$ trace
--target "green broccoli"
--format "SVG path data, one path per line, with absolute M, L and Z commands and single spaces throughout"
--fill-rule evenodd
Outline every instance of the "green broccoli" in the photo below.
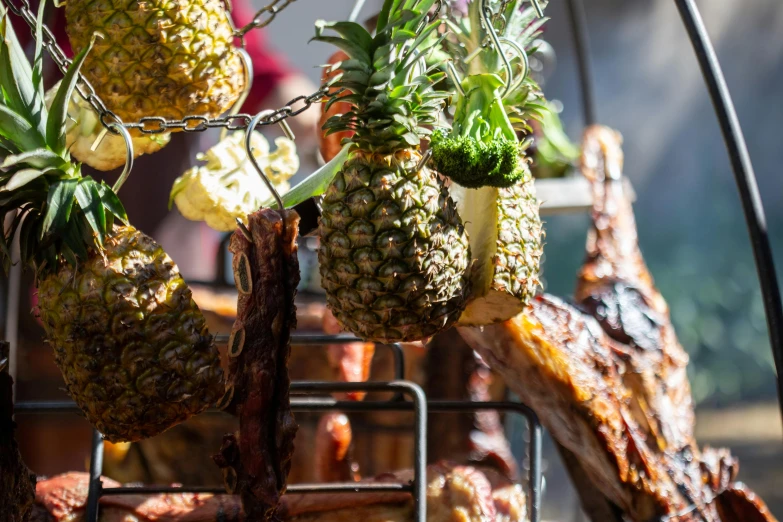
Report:
M 458 184 L 467 188 L 477 188 L 485 186 L 508 187 L 520 181 L 525 172 L 520 156 L 521 146 L 504 107 L 499 90 L 504 84 L 497 74 L 484 73 L 467 76 L 461 84 L 466 95 L 457 94 L 458 97 L 451 132 L 441 129 L 436 130 L 431 137 L 432 160 L 437 170 Z

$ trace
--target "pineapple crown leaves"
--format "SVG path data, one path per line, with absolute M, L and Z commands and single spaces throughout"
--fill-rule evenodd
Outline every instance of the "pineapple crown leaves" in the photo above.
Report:
M 55 270 L 62 260 L 75 264 L 77 260 L 87 258 L 90 248 L 100 248 L 116 218 L 127 223 L 127 217 L 119 198 L 106 184 L 81 175 L 80 165 L 72 162 L 66 146 L 66 130 L 67 107 L 77 83 L 79 70 L 91 46 L 79 52 L 65 75 L 48 112 L 44 100 L 42 30 L 45 2 L 41 2 L 38 14 L 35 51 L 32 64 L 28 61 L 14 32 L 6 11 L 0 6 L 0 146 L 0 216 L 9 217 L 10 223 L 0 234 L 0 259 L 6 272 L 11 264 L 10 244 L 18 233 L 20 244 L 20 256 L 23 263 Z
M 453 38 L 444 40 L 444 47 L 447 53 L 455 58 L 455 64 L 460 73 L 467 75 L 493 73 L 504 70 L 503 63 L 497 51 L 491 48 L 486 48 L 467 65 L 464 61 L 466 57 L 483 46 L 485 34 L 482 25 L 480 10 L 481 2 L 474 0 L 469 3 L 467 16 L 460 16 L 446 20 Z M 498 36 L 513 41 L 529 55 L 536 51 L 535 43 L 542 33 L 542 28 L 549 18 L 538 18 L 533 6 L 521 7 L 528 0 L 514 0 L 505 5 L 501 13 L 497 1 L 488 2 L 490 9 L 496 11 L 498 16 L 507 22 Z M 522 82 L 515 83 L 510 91 L 504 98 L 504 103 L 508 117 L 516 129 L 525 133 L 531 133 L 532 129 L 529 124 L 529 119 L 541 120 L 543 114 L 549 110 L 540 87 L 529 74 Z M 514 57 L 511 65 L 517 68 L 518 57 Z
M 379 16 L 374 37 L 359 23 L 317 21 L 315 40 L 335 45 L 348 55 L 349 59 L 334 65 L 341 72 L 331 85 L 347 93 L 327 101 L 327 108 L 337 101 L 351 103 L 352 109 L 346 113 L 332 117 L 322 126 L 327 135 L 343 131 L 353 131 L 356 135 L 350 140 L 378 153 L 389 153 L 400 149 L 419 146 L 422 137 L 429 134 L 428 126 L 434 124 L 446 96 L 432 87 L 446 76 L 435 67 L 428 67 L 425 63 L 427 56 L 439 46 L 442 38 L 437 32 L 442 20 L 430 21 L 429 12 L 438 0 L 386 0 Z M 329 29 L 337 35 L 324 34 Z

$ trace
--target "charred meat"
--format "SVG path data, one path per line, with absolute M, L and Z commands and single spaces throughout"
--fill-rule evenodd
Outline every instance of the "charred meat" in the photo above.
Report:
M 230 241 L 236 285 L 239 292 L 237 318 L 229 340 L 228 351 L 230 359 L 226 395 L 220 404 L 240 418 L 239 435 L 225 434 L 221 450 L 214 460 L 223 471 L 227 492 L 240 494 L 245 512 L 250 520 L 276 520 L 276 510 L 286 486 L 297 428 L 290 406 L 288 363 L 290 352 L 290 332 L 295 326 L 296 317 L 294 299 L 299 277 L 296 240 L 298 228 L 298 215 L 294 212 L 263 209 L 249 216 L 247 230 L 236 230 Z

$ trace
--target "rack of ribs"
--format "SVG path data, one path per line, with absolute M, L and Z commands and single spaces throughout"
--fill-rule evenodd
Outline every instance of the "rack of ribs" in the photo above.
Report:
M 588 238 L 586 262 L 579 275 L 575 307 L 549 295 L 538 296 L 524 313 L 504 323 L 479 329 L 461 328 L 460 333 L 535 411 L 560 445 L 586 508 L 594 521 L 620 520 L 620 512 L 635 522 L 666 520 L 681 522 L 708 522 L 775 521 L 761 500 L 733 482 L 739 465 L 726 450 L 699 449 L 693 435 L 694 415 L 686 368 L 688 359 L 675 334 L 664 299 L 655 288 L 639 249 L 631 203 L 623 191 L 621 137 L 608 128 L 596 126 L 586 129 L 581 166 L 594 191 L 593 226 Z M 604 502 L 596 502 L 596 493 Z
M 219 454 L 213 458 L 223 471 L 227 492 L 240 495 L 247 518 L 256 521 L 277 520 L 277 507 L 285 490 L 293 452 L 293 443 L 297 428 L 290 406 L 288 362 L 290 354 L 290 333 L 296 322 L 295 296 L 299 278 L 296 240 L 299 218 L 295 211 L 263 209 L 248 216 L 248 228 L 240 227 L 231 238 L 229 248 L 234 255 L 233 266 L 238 293 L 238 313 L 228 342 L 229 368 L 226 394 L 220 402 L 221 407 L 239 418 L 239 433 L 225 435 Z

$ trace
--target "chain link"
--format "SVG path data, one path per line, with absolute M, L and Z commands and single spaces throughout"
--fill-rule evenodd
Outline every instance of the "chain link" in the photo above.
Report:
M 180 130 L 186 132 L 200 132 L 214 128 L 225 128 L 229 130 L 243 130 L 247 128 L 253 116 L 248 114 L 237 114 L 213 119 L 203 116 L 195 115 L 187 116 L 180 120 L 168 120 L 159 116 L 147 116 L 134 123 L 124 122 L 104 104 L 87 79 L 79 72 L 76 89 L 80 96 L 89 103 L 96 112 L 102 124 L 113 133 L 118 132 L 110 127 L 119 124 L 129 130 L 136 130 L 144 134 L 158 134 L 174 130 Z M 325 85 L 312 94 L 299 96 L 289 101 L 287 105 L 275 111 L 259 121 L 260 126 L 274 125 L 288 118 L 297 116 L 308 109 L 313 105 L 341 95 L 345 90 L 330 93 L 329 87 Z M 274 0 L 271 4 L 259 10 L 253 22 L 236 32 L 243 35 L 251 29 L 268 25 L 276 15 L 296 0 Z M 42 45 L 64 75 L 72 62 L 58 45 L 54 36 L 45 25 L 42 32 L 43 38 Z M 36 18 L 28 0 L 2 0 L 11 12 L 25 21 L 35 37 Z M 262 20 L 266 13 L 267 18 Z
M 252 21 L 241 29 L 235 30 L 235 37 L 243 38 L 245 34 L 251 30 L 264 27 L 270 24 L 278 14 L 294 2 L 296 0 L 272 0 L 272 2 L 257 11 Z

